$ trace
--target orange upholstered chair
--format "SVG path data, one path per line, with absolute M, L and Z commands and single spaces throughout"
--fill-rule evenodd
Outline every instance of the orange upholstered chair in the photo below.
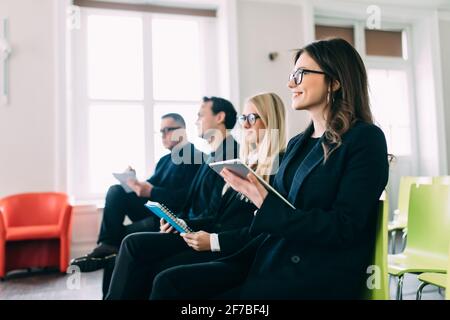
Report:
M 37 267 L 59 267 L 60 272 L 66 272 L 69 261 L 70 253 L 72 208 L 65 193 L 28 193 L 9 196 L 0 200 L 0 278 L 4 278 L 8 271 L 19 269 Z

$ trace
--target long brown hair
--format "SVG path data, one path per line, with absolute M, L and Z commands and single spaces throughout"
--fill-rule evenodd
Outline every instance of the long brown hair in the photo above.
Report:
M 369 102 L 367 73 L 363 62 L 358 52 L 345 40 L 338 38 L 333 38 L 314 42 L 299 50 L 295 55 L 295 61 L 296 63 L 302 53 L 307 53 L 320 67 L 325 73 L 325 79 L 330 89 L 327 105 L 327 113 L 325 137 L 326 141 L 322 144 L 324 151 L 324 162 L 342 143 L 342 135 L 350 129 L 357 120 L 372 124 L 373 120 Z M 335 91 L 331 90 L 332 85 L 335 81 L 339 81 L 340 87 Z

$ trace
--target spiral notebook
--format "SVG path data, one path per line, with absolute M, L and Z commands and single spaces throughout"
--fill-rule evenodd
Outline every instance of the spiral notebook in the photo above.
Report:
M 148 201 L 145 205 L 148 209 L 154 213 L 154 214 L 163 219 L 167 222 L 179 232 L 182 233 L 186 233 L 193 232 L 193 230 L 189 228 L 189 227 L 182 224 L 178 221 L 176 215 L 169 210 L 166 206 L 157 202 Z

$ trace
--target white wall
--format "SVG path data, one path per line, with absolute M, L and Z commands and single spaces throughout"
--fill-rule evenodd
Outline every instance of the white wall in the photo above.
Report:
M 60 44 L 64 37 L 59 26 L 64 25 L 66 16 L 57 14 L 58 10 L 65 12 L 63 0 L 0 0 L 0 17 L 9 17 L 9 37 L 13 51 L 10 61 L 10 105 L 0 107 L 0 197 L 21 192 L 54 191 L 63 191 L 65 175 L 64 169 L 65 127 L 64 121 L 65 111 L 64 77 L 64 67 L 63 62 L 65 50 Z M 95 244 L 100 223 L 101 211 L 91 205 L 75 206 L 73 222 L 73 238 L 71 258 L 87 253 Z
M 443 86 L 444 90 L 444 100 L 445 122 L 446 124 L 450 124 L 450 58 L 450 13 L 448 19 L 440 19 L 439 24 L 440 45 L 441 49 L 442 73 Z M 450 126 L 448 125 L 446 126 L 447 148 L 447 157 L 448 161 L 447 172 L 450 172 Z
M 288 134 L 290 138 L 305 128 L 309 118 L 305 112 L 295 112 L 291 110 L 290 105 L 291 98 L 290 93 L 286 85 L 289 73 L 293 70 L 293 49 L 301 48 L 305 43 L 302 6 L 285 3 L 266 2 L 249 0 L 239 0 L 237 4 L 238 31 L 239 72 L 240 94 L 240 107 L 244 103 L 246 98 L 259 93 L 268 91 L 277 93 L 282 99 L 288 112 Z M 278 52 L 278 58 L 271 62 L 268 57 L 270 52 Z
M 0 107 L 0 197 L 9 194 L 30 191 L 54 190 L 55 181 L 55 99 L 54 76 L 55 69 L 54 14 L 54 4 L 56 0 L 0 0 L 0 16 L 9 18 L 9 28 L 10 40 L 13 51 L 10 61 L 10 105 Z

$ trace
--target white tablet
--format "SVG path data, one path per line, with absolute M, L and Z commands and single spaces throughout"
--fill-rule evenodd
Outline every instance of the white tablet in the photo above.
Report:
M 208 165 L 215 171 L 219 174 L 225 168 L 226 168 L 237 175 L 244 179 L 248 179 L 247 178 L 248 173 L 252 172 L 254 173 L 252 169 L 250 168 L 244 163 L 239 159 L 233 159 L 229 160 L 211 163 Z
M 208 165 L 219 174 L 225 168 L 239 176 L 244 179 L 248 179 L 247 178 L 248 173 L 253 173 L 257 178 L 265 187 L 268 191 L 272 191 L 276 195 L 293 209 L 295 210 L 296 208 L 278 192 L 268 183 L 263 179 L 259 176 L 248 166 L 240 159 L 232 159 L 229 160 L 211 163 Z

